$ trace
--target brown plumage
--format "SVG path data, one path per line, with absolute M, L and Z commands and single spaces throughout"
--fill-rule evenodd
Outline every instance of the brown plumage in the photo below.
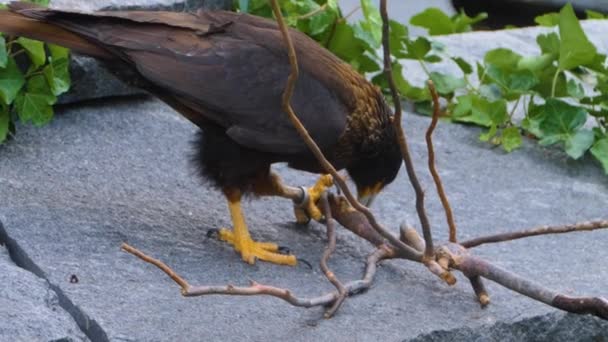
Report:
M 109 69 L 126 82 L 147 90 L 160 98 L 202 129 L 197 145 L 198 151 L 196 161 L 204 177 L 220 188 L 228 198 L 235 231 L 220 230 L 220 237 L 234 244 L 248 263 L 258 258 L 278 263 L 295 264 L 295 257 L 276 254 L 276 245 L 253 242 L 249 236 L 238 203 L 243 194 L 276 195 L 296 200 L 300 195 L 296 189 L 284 185 L 270 170 L 271 163 L 286 162 L 295 169 L 319 173 L 323 171 L 298 134 L 281 107 L 281 97 L 290 69 L 286 49 L 276 23 L 259 17 L 225 11 L 188 13 L 134 11 L 79 13 L 46 9 L 24 3 L 12 3 L 9 7 L 12 12 L 0 11 L 0 31 L 55 43 L 106 61 Z M 401 163 L 401 159 L 388 108 L 378 89 L 336 57 L 303 34 L 291 30 L 301 72 L 292 99 L 292 106 L 311 136 L 336 168 L 346 168 L 357 187 L 360 195 L 374 195 L 395 178 Z

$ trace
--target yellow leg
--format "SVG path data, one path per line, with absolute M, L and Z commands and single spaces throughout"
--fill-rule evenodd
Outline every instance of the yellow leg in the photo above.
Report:
M 306 190 L 308 193 L 308 201 L 302 206 L 298 206 L 294 208 L 295 210 L 296 220 L 300 223 L 306 223 L 309 217 L 318 222 L 323 216 L 323 214 L 317 205 L 317 203 L 327 188 L 331 187 L 335 183 L 331 175 L 322 175 L 317 181 L 314 186 L 311 187 Z
M 230 196 L 228 200 L 228 204 L 233 226 L 233 231 L 226 229 L 220 229 L 219 234 L 220 239 L 233 245 L 235 250 L 241 253 L 242 259 L 249 264 L 254 264 L 257 259 L 283 265 L 296 265 L 297 261 L 295 255 L 286 255 L 278 253 L 278 245 L 266 242 L 259 242 L 252 240 L 245 222 L 240 203 L 240 194 L 237 196 Z
M 327 188 L 333 186 L 333 180 L 332 176 L 327 174 L 320 177 L 314 186 L 304 189 L 306 196 L 302 200 L 302 188 L 298 188 L 286 185 L 276 173 L 271 172 L 262 174 L 257 180 L 254 185 L 254 193 L 259 196 L 278 196 L 290 199 L 295 203 L 294 212 L 298 223 L 305 223 L 309 222 L 311 218 L 317 221 L 321 219 L 323 215 L 321 211 L 317 206 L 318 201 Z

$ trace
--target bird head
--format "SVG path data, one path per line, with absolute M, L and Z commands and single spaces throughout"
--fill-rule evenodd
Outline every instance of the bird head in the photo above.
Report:
M 350 177 L 356 185 L 357 189 L 359 202 L 366 206 L 370 206 L 377 195 L 383 190 L 385 186 L 391 183 L 396 177 L 403 161 L 393 125 L 390 124 L 385 126 L 377 139 L 367 142 L 361 152 L 357 161 L 347 168 Z

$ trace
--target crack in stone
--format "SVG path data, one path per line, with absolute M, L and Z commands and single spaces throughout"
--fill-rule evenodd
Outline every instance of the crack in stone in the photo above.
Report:
M 0 223 L 0 245 L 4 245 L 8 250 L 10 258 L 16 265 L 32 273 L 40 278 L 45 280 L 49 285 L 50 289 L 55 292 L 59 301 L 59 305 L 72 317 L 82 332 L 86 335 L 88 339 L 94 342 L 108 342 L 110 341 L 106 333 L 96 320 L 92 319 L 69 299 L 60 287 L 52 283 L 46 276 L 42 270 L 27 254 L 21 246 L 17 243 L 15 239 L 11 238 L 1 222 Z

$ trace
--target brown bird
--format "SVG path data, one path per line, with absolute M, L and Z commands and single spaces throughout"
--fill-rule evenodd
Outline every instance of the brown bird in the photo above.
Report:
M 221 190 L 226 196 L 234 230 L 220 229 L 219 237 L 232 244 L 246 262 L 254 263 L 256 258 L 279 264 L 296 265 L 296 256 L 280 254 L 277 244 L 254 241 L 249 234 L 240 205 L 242 195 L 279 196 L 299 201 L 310 197 L 309 212 L 316 211 L 314 203 L 323 187 L 330 186 L 326 178 L 308 192 L 283 184 L 279 176 L 271 171 L 271 163 L 286 162 L 294 169 L 322 174 L 322 168 L 302 140 L 282 108 L 281 98 L 290 69 L 287 51 L 277 24 L 273 21 L 250 15 L 223 11 L 188 13 L 133 11 L 80 13 L 43 8 L 28 3 L 16 2 L 9 4 L 9 11 L 0 11 L 0 31 L 12 35 L 23 36 L 64 46 L 76 52 L 103 60 L 112 72 L 128 83 L 147 90 L 174 108 L 202 130 L 198 137 L 196 162 L 203 177 Z M 312 137 L 336 169 L 345 168 L 356 185 L 360 199 L 366 204 L 386 185 L 395 179 L 402 161 L 392 122 L 391 112 L 379 90 L 345 63 L 302 33 L 290 30 L 301 70 L 291 102 L 296 113 Z

